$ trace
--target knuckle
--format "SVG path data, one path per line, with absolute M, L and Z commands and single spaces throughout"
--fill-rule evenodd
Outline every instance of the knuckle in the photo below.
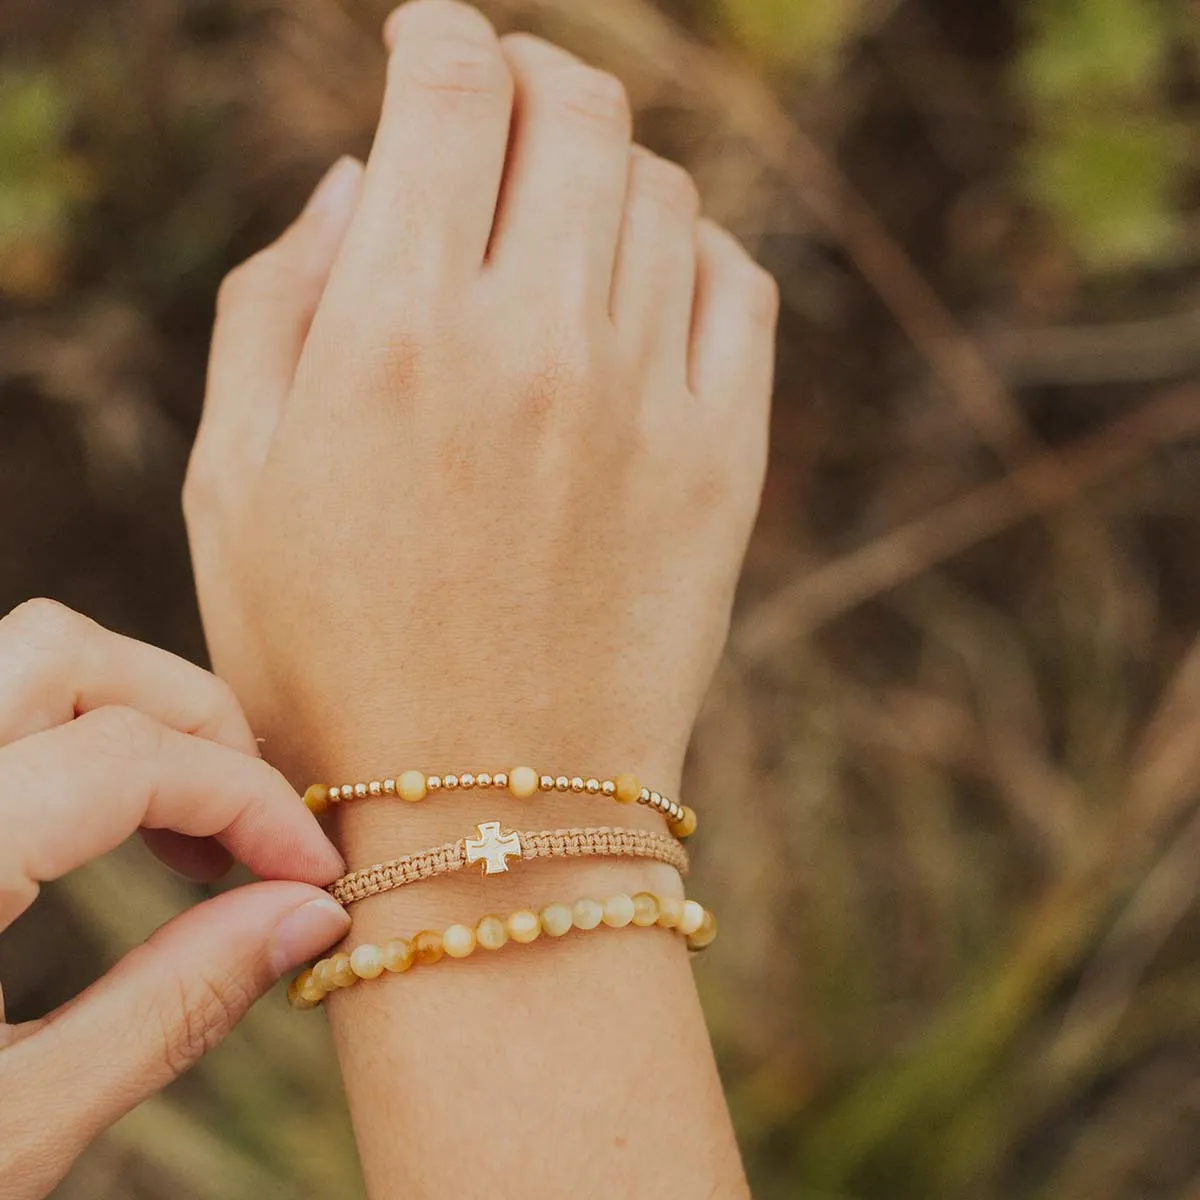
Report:
M 224 1040 L 249 1009 L 254 998 L 243 984 L 232 978 L 223 979 L 201 976 L 193 980 L 180 981 L 177 989 L 160 1003 L 156 1014 L 161 1025 L 164 1063 L 173 1076 L 181 1075 Z
M 636 178 L 639 194 L 690 220 L 694 220 L 700 208 L 701 201 L 698 188 L 690 172 L 678 164 L 651 154 L 642 154 L 637 157 Z
M 94 752 L 103 756 L 125 760 L 136 760 L 154 753 L 158 747 L 161 735 L 161 726 L 136 709 L 117 705 L 110 705 L 93 710 L 78 718 L 74 724 L 81 728 Z
M 558 103 L 569 114 L 610 131 L 627 132 L 632 123 L 632 112 L 628 93 L 623 83 L 612 74 L 581 64 L 572 64 L 557 70 L 553 87 Z
M 40 597 L 28 600 L 14 608 L 0 623 L 36 649 L 44 651 L 61 651 L 68 642 L 81 636 L 89 623 L 87 619 L 55 600 Z
M 495 43 L 458 35 L 445 35 L 423 41 L 418 45 L 402 49 L 392 56 L 389 71 L 397 87 L 404 88 L 410 81 L 422 90 L 437 96 L 449 98 L 491 97 L 503 94 L 511 86 L 511 79 Z

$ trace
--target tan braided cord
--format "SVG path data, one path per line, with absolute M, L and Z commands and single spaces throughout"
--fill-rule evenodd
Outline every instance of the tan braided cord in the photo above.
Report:
M 521 860 L 561 857 L 632 857 L 653 859 L 670 865 L 686 876 L 689 866 L 687 852 L 674 838 L 654 832 L 606 827 L 520 832 Z M 413 883 L 463 869 L 467 865 L 466 842 L 464 838 L 432 849 L 383 862 L 351 872 L 335 881 L 326 889 L 333 898 L 345 905 Z

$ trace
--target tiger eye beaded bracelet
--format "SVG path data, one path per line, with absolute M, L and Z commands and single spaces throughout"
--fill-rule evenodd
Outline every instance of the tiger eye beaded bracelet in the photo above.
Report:
M 349 872 L 326 887 L 331 896 L 344 905 L 427 879 L 454 872 L 478 861 L 485 875 L 507 872 L 510 857 L 525 861 L 556 857 L 628 857 L 649 858 L 668 864 L 686 876 L 689 866 L 687 853 L 677 841 L 665 835 L 648 831 L 603 827 L 518 832 L 503 831 L 499 821 L 479 823 L 475 838 L 461 838 L 454 842 Z
M 540 773 L 529 766 L 517 766 L 507 771 L 430 775 L 418 770 L 407 770 L 395 776 L 330 787 L 323 784 L 313 784 L 305 791 L 304 802 L 314 814 L 321 815 L 333 804 L 370 797 L 395 796 L 410 802 L 418 802 L 439 791 L 505 789 L 517 798 L 527 799 L 538 793 L 558 792 L 605 796 L 625 804 L 639 803 L 663 814 L 673 835 L 681 839 L 690 836 L 697 829 L 697 817 L 692 809 L 642 785 L 635 775 L 626 773 L 610 778 L 554 776 Z
M 473 926 L 453 924 L 441 932 L 422 930 L 409 939 L 397 938 L 380 945 L 362 944 L 349 953 L 342 952 L 321 960 L 295 977 L 288 989 L 289 1002 L 297 1009 L 310 1009 L 320 1005 L 328 994 L 389 973 L 403 974 L 415 966 L 433 965 L 445 959 L 465 959 L 480 948 L 494 952 L 510 941 L 519 944 L 534 943 L 543 933 L 555 939 L 575 930 L 591 932 L 599 927 L 657 927 L 669 929 L 686 938 L 689 949 L 700 951 L 714 940 L 718 931 L 715 916 L 697 902 L 643 892 L 634 895 L 618 894 L 601 901 L 585 898 L 568 903 L 553 903 L 537 912 L 530 909 L 517 910 L 506 917 L 486 915 Z

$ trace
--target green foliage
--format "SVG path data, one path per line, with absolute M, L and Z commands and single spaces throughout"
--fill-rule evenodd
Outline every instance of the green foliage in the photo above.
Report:
M 836 63 L 840 51 L 859 30 L 867 6 L 863 0 L 810 0 L 802 4 L 794 0 L 719 0 L 725 22 L 740 42 L 760 61 L 793 67 L 807 73 L 821 74 Z
M 1031 117 L 1031 138 L 1024 157 L 1024 183 L 1031 198 L 1057 223 L 1085 265 L 1102 271 L 1159 260 L 1177 246 L 1182 233 L 1179 203 L 1191 132 L 1171 113 L 1163 83 L 1180 22 L 1172 10 L 1154 0 L 1036 0 L 1030 6 L 1027 42 L 1015 66 L 1016 85 Z

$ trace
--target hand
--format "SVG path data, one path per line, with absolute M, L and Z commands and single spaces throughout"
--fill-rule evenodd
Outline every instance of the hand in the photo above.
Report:
M 631 145 L 629 102 L 616 79 L 529 35 L 501 39 L 475 10 L 438 0 L 417 0 L 392 14 L 387 96 L 369 167 L 339 163 L 294 227 L 228 278 L 220 297 L 206 408 L 184 495 L 198 584 L 213 660 L 268 735 L 266 751 L 298 780 L 363 775 L 397 765 L 527 762 L 581 772 L 632 769 L 662 789 L 674 787 L 699 705 L 727 631 L 730 604 L 763 479 L 777 296 L 773 282 L 724 231 L 698 217 L 697 191 L 685 171 Z
M 245 718 L 226 684 L 165 652 L 122 638 L 49 601 L 34 601 L 0 621 L 0 926 L 3 930 L 34 900 L 40 885 L 113 848 L 141 826 L 163 854 L 196 876 L 218 875 L 232 855 L 269 881 L 241 887 L 198 905 L 165 926 L 81 995 L 40 1021 L 7 1026 L 0 995 L 0 1200 L 26 1200 L 47 1195 L 89 1141 L 124 1113 L 177 1076 L 215 1045 L 278 977 L 343 936 L 350 923 L 344 911 L 314 885 L 327 883 L 343 869 L 341 859 L 285 780 L 259 758 Z

